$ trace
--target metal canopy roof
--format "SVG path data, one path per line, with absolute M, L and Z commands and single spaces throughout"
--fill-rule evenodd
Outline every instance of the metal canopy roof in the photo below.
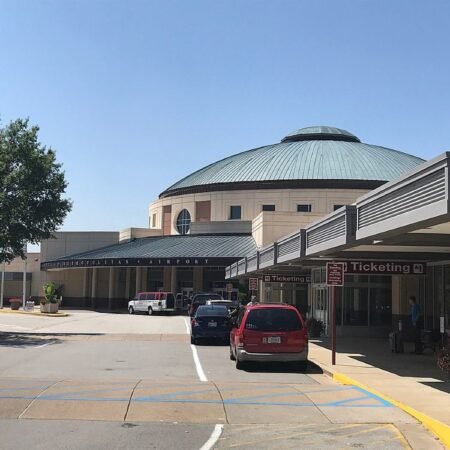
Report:
M 246 258 L 253 263 L 248 265 L 245 274 L 265 270 L 292 270 L 294 263 L 297 268 L 304 266 L 320 265 L 327 260 L 411 260 L 431 262 L 450 260 L 450 202 L 449 198 L 450 182 L 449 172 L 450 162 L 450 153 L 445 153 L 401 177 L 380 187 L 358 199 L 355 203 L 332 213 L 306 228 L 283 238 L 254 255 Z M 229 278 L 244 275 L 238 268 L 243 266 L 240 261 L 226 268 L 226 273 Z M 272 256 L 270 262 L 260 263 L 261 254 Z M 286 249 L 285 254 L 281 255 L 280 250 L 284 245 Z
M 81 267 L 112 266 L 176 266 L 180 265 L 189 266 L 199 266 L 226 265 L 256 251 L 256 245 L 252 236 L 246 235 L 188 235 L 184 236 L 167 236 L 143 238 L 94 250 L 62 257 L 54 260 L 46 261 L 41 264 L 42 269 Z

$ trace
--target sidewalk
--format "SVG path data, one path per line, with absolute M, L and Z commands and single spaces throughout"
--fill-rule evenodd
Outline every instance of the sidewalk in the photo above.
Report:
M 445 374 L 436 367 L 436 356 L 431 353 L 417 355 L 409 353 L 395 354 L 390 351 L 387 339 L 367 338 L 348 338 L 338 337 L 337 344 L 336 365 L 332 367 L 331 360 L 330 340 L 326 338 L 310 341 L 310 360 L 318 365 L 335 379 L 346 384 L 361 384 L 398 403 L 397 405 L 415 417 L 440 437 L 442 441 L 450 448 L 450 383 L 445 382 Z M 434 423 L 432 419 L 441 423 Z

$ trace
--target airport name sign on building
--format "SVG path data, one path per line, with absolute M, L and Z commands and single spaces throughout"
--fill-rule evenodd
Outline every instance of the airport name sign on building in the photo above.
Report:
M 208 258 L 202 258 L 194 257 L 190 258 L 182 257 L 180 258 L 110 258 L 88 259 L 77 259 L 45 262 L 41 263 L 41 269 L 51 269 L 56 268 L 60 269 L 69 268 L 98 267 L 130 267 L 143 266 L 147 267 L 158 266 L 226 266 L 236 261 L 236 258 L 218 258 L 214 257 Z
M 385 275 L 426 275 L 426 263 L 422 262 L 403 262 L 389 261 L 391 262 L 383 261 L 348 261 L 343 263 L 344 265 L 344 272 L 348 274 L 367 274 L 374 275 L 378 274 Z
M 311 283 L 311 276 L 299 276 L 289 275 L 275 274 L 271 274 L 269 275 L 264 275 L 263 277 L 263 281 L 265 282 L 278 283 L 287 283 L 306 284 Z

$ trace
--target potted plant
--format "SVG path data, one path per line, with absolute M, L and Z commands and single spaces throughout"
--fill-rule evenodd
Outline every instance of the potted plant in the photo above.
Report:
M 12 310 L 19 310 L 19 309 L 22 305 L 22 299 L 18 298 L 10 298 L 9 301 L 11 309 Z
M 57 296 L 57 288 L 53 282 L 47 282 L 43 287 L 44 297 L 40 299 L 40 308 L 41 312 L 46 313 L 54 313 L 58 312 L 59 306 L 59 302 Z
M 309 336 L 312 337 L 320 337 L 321 334 L 324 330 L 324 326 L 323 322 L 313 317 L 308 319 L 307 319 L 306 323 L 308 331 Z
M 447 344 L 446 346 L 439 351 L 437 363 L 438 367 L 446 373 L 449 381 L 450 381 L 450 344 Z

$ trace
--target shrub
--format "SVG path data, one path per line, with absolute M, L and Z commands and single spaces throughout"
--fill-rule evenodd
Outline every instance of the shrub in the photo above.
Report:
M 43 287 L 44 294 L 44 298 L 41 298 L 41 304 L 54 303 L 58 303 L 57 296 L 57 289 L 54 283 L 52 282 L 47 282 Z

